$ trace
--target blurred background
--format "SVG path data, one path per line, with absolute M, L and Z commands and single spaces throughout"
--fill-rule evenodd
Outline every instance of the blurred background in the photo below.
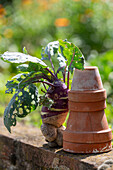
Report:
M 23 47 L 25 46 L 29 54 L 36 57 L 41 58 L 41 51 L 42 47 L 47 45 L 47 43 L 60 39 L 67 39 L 72 42 L 80 48 L 85 57 L 86 61 L 86 65 L 98 66 L 100 72 L 104 87 L 107 91 L 107 104 L 106 113 L 108 121 L 110 126 L 113 127 L 113 1 L 111 0 L 60 0 L 2 0 L 0 3 L 0 54 L 6 51 L 17 51 L 22 52 Z M 16 66 L 3 63 L 0 59 L 0 116 L 2 116 L 5 108 L 11 98 L 11 95 L 5 95 L 5 87 L 6 81 L 12 77 L 16 72 Z M 24 123 L 30 123 L 39 127 L 41 123 L 40 114 L 37 113 L 41 111 L 39 109 L 32 113 L 24 119 L 23 118 Z

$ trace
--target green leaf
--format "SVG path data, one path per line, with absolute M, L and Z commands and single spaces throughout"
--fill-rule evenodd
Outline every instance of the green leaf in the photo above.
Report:
M 24 64 L 17 66 L 18 71 L 21 72 L 32 72 L 32 71 L 36 72 L 40 71 L 46 74 L 47 72 L 48 74 L 48 70 L 44 67 L 43 67 L 40 65 L 36 63 L 29 62 L 29 64 Z
M 18 83 L 13 81 L 12 79 L 11 81 L 7 81 L 6 85 L 6 89 L 5 93 L 12 94 L 14 92 L 14 88 L 15 90 L 18 89 Z
M 18 52 L 6 52 L 1 56 L 1 60 L 2 58 L 5 62 L 12 63 L 24 63 L 29 62 L 36 63 L 43 67 L 47 67 L 47 66 L 44 62 L 39 59 L 35 57 L 33 57 L 29 55 Z
M 19 90 L 19 86 L 20 82 L 26 78 L 28 74 L 22 73 L 18 74 L 17 75 L 13 77 L 11 81 L 7 81 L 6 85 L 6 89 L 5 93 L 9 93 L 10 94 L 14 92 L 15 90 L 18 91 Z M 23 87 L 24 87 L 24 86 L 23 85 Z
M 27 64 L 24 64 L 17 66 L 18 71 L 21 72 L 28 72 L 28 69 L 29 65 Z
M 59 66 L 61 67 L 65 67 L 66 65 L 66 60 L 64 56 L 58 51 L 58 55 L 57 58 L 59 62 Z
M 13 81 L 9 81 L 11 82 L 7 84 L 7 88 L 6 93 L 13 93 L 13 89 L 15 88 L 17 89 L 19 88 L 17 87 L 22 88 L 27 85 L 28 85 L 33 82 L 34 82 L 33 78 L 36 80 L 34 81 L 41 79 L 42 78 L 46 79 L 48 81 L 53 82 L 55 78 L 53 74 L 51 74 L 51 71 L 44 62 L 37 58 L 32 56 L 17 52 L 6 52 L 2 55 L 2 59 L 7 62 L 14 63 L 26 63 L 26 62 L 29 64 L 23 64 L 17 67 L 20 72 L 22 72 L 22 74 L 18 74 L 17 76 L 13 77 Z M 21 83 L 21 87 L 20 85 Z M 12 88 L 11 86 L 12 84 Z
M 50 42 L 44 49 L 43 47 L 42 54 L 42 61 L 43 59 L 45 63 L 51 67 L 51 64 L 49 60 L 49 54 L 51 57 L 52 63 L 54 64 L 55 70 L 56 71 L 60 68 L 62 67 L 63 68 L 59 70 L 62 72 L 64 72 L 64 69 L 67 65 L 67 69 L 72 72 L 73 72 L 74 67 L 75 68 L 80 69 L 84 69 L 84 57 L 79 48 L 72 43 L 71 43 L 66 40 L 58 40 L 60 41 L 56 41 Z
M 30 72 L 26 77 L 26 78 L 22 80 L 19 84 L 19 88 L 22 88 L 28 85 L 33 83 L 40 82 L 40 80 L 44 80 L 45 79 L 51 81 L 51 75 L 44 75 L 43 73 L 39 72 Z
M 79 48 L 72 43 L 69 42 L 65 40 L 66 41 L 60 40 L 59 41 L 59 51 L 66 60 L 66 64 L 67 64 L 69 72 L 70 70 L 72 73 L 74 68 L 80 69 L 84 69 L 84 57 Z
M 49 72 L 45 73 L 46 74 L 42 73 L 45 71 L 41 72 L 35 72 L 33 71 L 29 73 L 20 73 L 13 77 L 12 80 L 7 82 L 6 87 L 7 88 L 5 92 L 10 94 L 14 92 L 24 88 L 25 87 L 33 83 L 36 83 L 41 81 L 42 82 L 45 80 L 47 80 L 47 82 L 53 82 L 54 80 L 52 76 Z
M 37 108 L 38 104 L 38 92 L 36 86 L 35 86 L 31 84 L 31 85 L 28 86 L 14 94 L 14 95 L 6 108 L 4 114 L 4 124 L 10 133 L 11 131 L 11 126 L 15 126 L 16 124 L 16 117 L 20 117 L 20 118 L 24 117 Z
M 30 62 L 28 68 L 29 73 L 30 72 L 33 71 L 37 72 L 41 72 L 45 74 L 48 74 L 49 72 L 46 68 L 41 66 L 41 65 L 36 64 L 38 63 L 34 63 Z
M 55 71 L 57 71 L 59 67 L 66 66 L 66 61 L 64 57 L 60 54 L 58 50 L 59 48 L 59 41 L 52 41 L 54 42 L 50 42 L 44 49 L 43 47 L 41 55 L 42 57 L 42 61 L 43 59 L 45 63 L 50 67 L 51 67 L 50 59 L 49 58 L 49 54 L 50 56 L 55 69 Z
M 42 54 L 41 52 L 42 60 L 49 60 L 49 58 L 48 54 L 49 52 L 51 56 L 53 56 L 57 53 L 59 46 L 59 41 L 55 41 L 48 43 L 48 45 L 44 48 L 42 48 Z
M 14 126 L 16 125 L 16 116 L 14 113 L 13 115 L 14 107 L 12 107 L 12 106 L 15 101 L 16 96 L 17 98 L 18 93 L 15 93 L 11 100 L 6 108 L 4 112 L 4 124 L 10 133 L 11 133 L 11 128 L 9 127 Z
M 20 72 L 30 73 L 27 75 L 29 76 L 28 79 L 29 80 L 31 75 L 34 73 L 35 74 L 40 74 L 41 72 L 40 79 L 42 74 L 42 78 L 43 78 L 51 82 L 53 82 L 55 77 L 51 74 L 50 75 L 50 70 L 52 73 L 51 69 L 43 67 L 40 65 L 36 63 L 29 62 L 29 64 L 24 64 L 17 66 L 17 68 L 19 71 Z

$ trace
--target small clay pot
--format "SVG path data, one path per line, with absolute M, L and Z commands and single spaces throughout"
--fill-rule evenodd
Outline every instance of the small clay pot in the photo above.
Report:
M 78 91 L 93 90 L 99 90 L 103 89 L 103 87 L 100 75 L 97 67 L 85 67 L 85 70 L 84 71 L 76 69 L 75 70 L 72 83 L 71 90 Z
M 106 107 L 106 101 L 105 103 L 106 95 L 106 90 L 104 89 L 103 88 L 101 79 L 97 67 L 86 67 L 84 71 L 76 70 L 75 71 L 72 83 L 72 87 L 70 91 L 68 92 L 69 106 L 70 113 L 66 129 L 63 133 L 63 149 L 68 152 L 77 153 L 95 153 L 106 152 L 112 149 L 111 142 L 112 136 L 111 129 L 109 129 L 107 121 L 104 110 Z

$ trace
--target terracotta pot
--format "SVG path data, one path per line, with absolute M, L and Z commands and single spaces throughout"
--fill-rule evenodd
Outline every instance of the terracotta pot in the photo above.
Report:
M 73 78 L 71 90 L 78 91 L 93 90 L 99 90 L 103 89 L 103 87 L 100 75 L 97 67 L 85 67 L 85 70 L 84 71 L 76 69 L 75 70 Z
M 111 129 L 109 129 L 107 121 L 104 110 L 106 107 L 105 98 L 106 100 L 106 92 L 103 88 L 100 76 L 97 67 L 86 67 L 84 71 L 76 70 L 75 71 L 72 83 L 72 87 L 68 94 L 69 100 L 69 107 L 70 113 L 66 129 L 63 134 L 63 149 L 66 151 L 74 153 L 95 153 L 106 152 L 112 149 L 111 142 L 112 136 Z

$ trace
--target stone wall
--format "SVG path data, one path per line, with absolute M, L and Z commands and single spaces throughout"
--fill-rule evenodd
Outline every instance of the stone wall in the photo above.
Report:
M 45 170 L 45 169 L 49 170 L 53 169 L 58 170 L 97 170 L 95 169 L 101 170 L 105 169 L 109 170 L 113 170 L 113 150 L 107 153 L 99 154 L 73 154 L 65 152 L 64 152 L 62 148 L 49 148 L 42 135 L 40 131 L 40 129 L 35 128 L 31 126 L 26 126 L 23 124 L 18 123 L 16 127 L 12 128 L 12 133 L 10 134 L 6 129 L 3 124 L 2 119 L 0 119 L 0 170 Z

